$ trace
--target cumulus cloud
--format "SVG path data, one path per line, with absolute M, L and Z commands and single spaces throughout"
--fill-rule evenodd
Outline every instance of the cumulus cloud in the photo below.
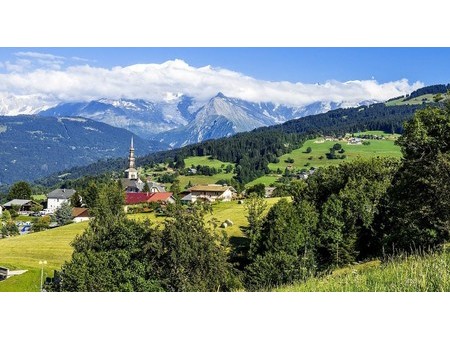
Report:
M 114 99 L 125 98 L 139 98 L 157 101 L 167 100 L 182 94 L 191 96 L 202 102 L 221 92 L 228 96 L 256 102 L 271 102 L 293 106 L 300 106 L 319 101 L 344 101 L 350 103 L 356 103 L 367 99 L 380 101 L 408 93 L 424 85 L 418 82 L 411 84 L 405 79 L 380 84 L 375 79 L 343 82 L 330 81 L 320 84 L 295 83 L 284 81 L 267 81 L 259 80 L 231 70 L 208 66 L 196 68 L 189 65 L 182 60 L 172 60 L 159 64 L 138 64 L 125 67 L 116 66 L 110 69 L 86 65 L 68 67 L 64 69 L 43 68 L 21 73 L 17 72 L 0 74 L 0 91 L 23 95 L 38 94 L 55 101 L 70 101 L 91 100 L 105 97 Z M 39 59 L 54 61 L 50 56 Z

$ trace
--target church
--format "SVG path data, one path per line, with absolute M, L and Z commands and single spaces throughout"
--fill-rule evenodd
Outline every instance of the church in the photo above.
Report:
M 124 177 L 120 181 L 122 186 L 126 192 L 143 192 L 145 187 L 146 183 L 148 187 L 148 192 L 154 193 L 157 192 L 165 192 L 164 186 L 148 179 L 147 182 L 143 182 L 140 178 L 136 166 L 134 150 L 134 141 L 132 136 L 129 152 L 128 161 L 128 169 L 126 169 L 124 173 Z
M 125 177 L 120 180 L 123 188 L 127 192 L 139 192 L 143 191 L 145 184 L 139 177 L 138 172 L 135 166 L 135 162 L 134 145 L 133 138 L 132 136 L 131 141 L 128 160 L 129 162 L 128 169 L 125 170 Z

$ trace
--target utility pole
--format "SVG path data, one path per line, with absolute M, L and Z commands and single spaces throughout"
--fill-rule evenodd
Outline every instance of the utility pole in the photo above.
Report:
M 43 292 L 43 269 L 45 264 L 46 266 L 47 262 L 46 260 L 43 261 L 39 261 L 39 265 L 41 265 L 41 276 L 40 291 Z

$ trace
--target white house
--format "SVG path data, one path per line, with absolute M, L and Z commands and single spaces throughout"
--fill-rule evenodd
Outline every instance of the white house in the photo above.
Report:
M 68 202 L 70 205 L 70 199 L 72 196 L 76 191 L 72 189 L 55 189 L 54 191 L 50 192 L 47 196 L 47 209 L 51 212 L 55 212 L 64 202 Z
M 236 190 L 230 186 L 225 186 L 214 184 L 210 184 L 208 185 L 200 185 L 194 186 L 188 189 L 189 194 L 182 198 L 181 201 L 190 202 L 194 203 L 198 200 L 205 200 L 210 202 L 219 201 L 231 201 L 236 194 Z

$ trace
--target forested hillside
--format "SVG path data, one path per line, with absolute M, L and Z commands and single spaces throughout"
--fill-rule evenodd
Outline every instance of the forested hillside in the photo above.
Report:
M 348 133 L 369 130 L 381 130 L 387 132 L 401 133 L 403 122 L 409 119 L 421 105 L 386 106 L 384 103 L 361 107 L 335 110 L 323 114 L 311 116 L 289 121 L 281 125 L 259 128 L 250 132 L 240 133 L 228 138 L 207 141 L 178 149 L 154 153 L 137 159 L 137 165 L 142 166 L 167 161 L 176 161 L 191 156 L 211 156 L 225 162 L 231 162 L 236 164 L 236 177 L 239 182 L 246 183 L 268 172 L 268 164 L 275 161 L 277 157 L 289 152 L 298 147 L 307 139 L 323 135 L 339 136 Z M 87 175 L 97 175 L 107 172 L 122 172 L 125 165 L 125 159 L 115 159 L 95 163 L 88 166 L 74 168 L 40 180 L 37 182 L 46 186 L 65 183 L 57 176 L 66 173 L 65 180 L 72 180 Z

